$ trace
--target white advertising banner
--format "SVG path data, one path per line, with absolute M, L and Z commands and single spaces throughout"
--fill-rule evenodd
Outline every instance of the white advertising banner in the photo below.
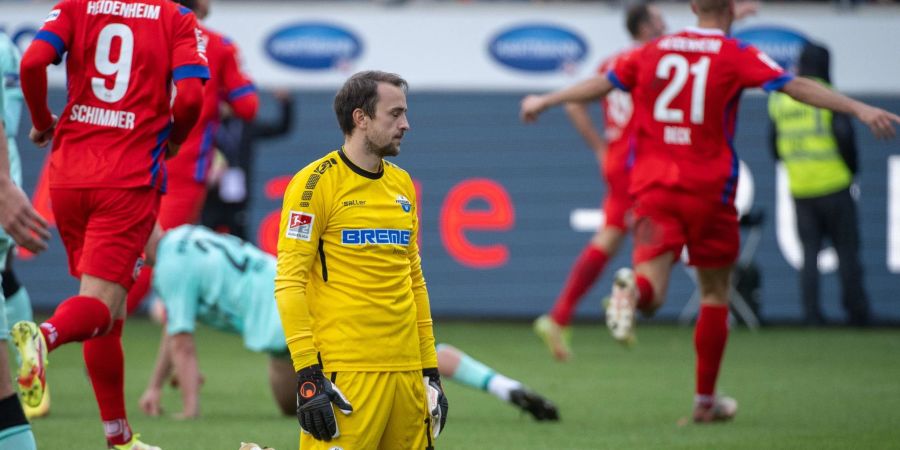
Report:
M 309 89 L 335 89 L 350 73 L 367 68 L 394 71 L 408 79 L 415 90 L 540 90 L 556 88 L 591 75 L 601 59 L 629 45 L 621 8 L 603 4 L 414 4 L 406 6 L 387 6 L 371 4 L 273 3 L 255 2 L 215 3 L 207 25 L 233 39 L 241 48 L 245 67 L 259 85 Z M 831 49 L 833 78 L 838 89 L 855 93 L 900 93 L 900 46 L 900 6 L 863 6 L 854 11 L 838 10 L 830 5 L 764 5 L 759 15 L 735 26 L 736 36 L 757 44 L 780 62 L 790 62 L 806 39 L 824 43 Z M 4 3 L 0 5 L 0 26 L 25 47 L 51 6 Z M 676 30 L 695 22 L 687 4 L 661 5 L 670 30 Z M 64 83 L 62 70 L 56 70 L 50 80 L 57 85 Z

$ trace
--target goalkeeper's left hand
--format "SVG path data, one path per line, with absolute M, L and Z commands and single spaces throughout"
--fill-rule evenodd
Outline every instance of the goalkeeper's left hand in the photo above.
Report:
M 428 411 L 431 421 L 432 437 L 436 439 L 443 430 L 444 430 L 448 412 L 448 400 L 444 394 L 440 379 L 438 368 L 423 369 L 423 377 L 428 405 Z

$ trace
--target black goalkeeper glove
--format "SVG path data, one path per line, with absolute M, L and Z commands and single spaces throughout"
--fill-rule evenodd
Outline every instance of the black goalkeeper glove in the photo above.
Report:
M 329 380 L 323 374 L 320 365 L 316 364 L 300 370 L 297 374 L 297 416 L 302 430 L 318 440 L 330 441 L 340 435 L 332 403 L 344 414 L 348 415 L 352 412 L 353 408 L 340 390 Z
M 425 385 L 426 396 L 428 401 L 428 411 L 431 421 L 432 437 L 436 439 L 443 430 L 444 430 L 448 412 L 448 402 L 441 384 L 439 372 L 437 368 L 430 368 L 428 369 L 423 369 L 423 381 Z

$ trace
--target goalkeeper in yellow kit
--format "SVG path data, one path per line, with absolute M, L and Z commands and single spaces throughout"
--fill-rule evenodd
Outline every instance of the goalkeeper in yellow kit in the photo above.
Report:
M 305 167 L 294 176 L 285 194 L 279 232 L 275 295 L 293 365 L 298 374 L 297 415 L 302 430 L 300 442 L 302 449 L 430 449 L 446 418 L 447 404 L 440 384 L 429 303 L 417 244 L 418 228 L 416 195 L 409 173 L 382 159 L 399 154 L 401 140 L 408 128 L 405 80 L 394 74 L 370 71 L 354 74 L 335 96 L 334 108 L 345 139 L 343 146 Z

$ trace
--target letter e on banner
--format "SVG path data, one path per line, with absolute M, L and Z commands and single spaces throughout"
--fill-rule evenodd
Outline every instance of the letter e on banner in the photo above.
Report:
M 441 212 L 439 224 L 442 241 L 450 256 L 464 266 L 481 269 L 497 268 L 505 265 L 509 257 L 508 247 L 501 244 L 482 246 L 475 245 L 466 238 L 466 232 L 471 230 L 486 231 L 509 231 L 515 222 L 513 205 L 507 192 L 501 184 L 489 179 L 473 178 L 461 182 L 452 188 L 445 199 Z M 478 210 L 468 209 L 469 203 L 475 200 L 481 200 L 487 204 L 487 210 Z

